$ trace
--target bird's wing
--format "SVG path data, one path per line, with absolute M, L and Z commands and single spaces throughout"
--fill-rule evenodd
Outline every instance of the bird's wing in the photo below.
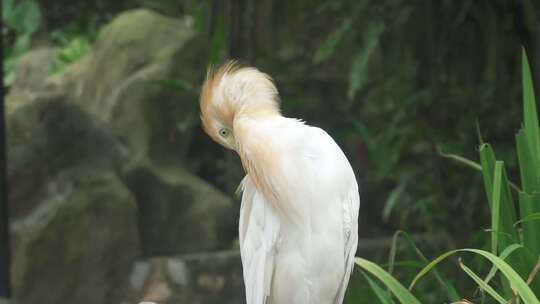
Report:
M 275 245 L 279 231 L 279 221 L 270 204 L 266 203 L 264 197 L 256 189 L 249 176 L 246 176 L 240 186 L 243 191 L 242 201 L 240 213 L 239 234 L 240 246 L 247 303 L 252 304 L 264 304 L 270 293 L 272 277 L 274 267 Z
M 350 188 L 351 188 L 348 194 L 342 202 L 343 212 L 344 245 L 345 271 L 340 287 L 336 296 L 335 304 L 339 304 L 343 303 L 347 287 L 354 265 L 354 259 L 358 244 L 358 219 L 360 204 L 360 200 L 357 183 L 353 183 Z

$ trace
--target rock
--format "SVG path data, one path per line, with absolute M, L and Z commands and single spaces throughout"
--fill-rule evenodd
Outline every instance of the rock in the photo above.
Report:
M 133 281 L 144 281 L 143 284 L 131 285 L 133 298 L 130 303 L 137 301 L 146 301 L 164 304 L 186 303 L 197 304 L 209 304 L 213 303 L 230 304 L 244 303 L 245 299 L 240 256 L 238 251 L 219 251 L 217 252 L 181 255 L 155 258 L 139 261 L 138 266 L 132 272 Z M 145 271 L 141 273 L 142 265 L 144 265 Z
M 182 253 L 229 248 L 236 231 L 234 221 L 236 212 L 232 201 L 203 181 L 187 173 L 185 166 L 187 162 L 185 157 L 192 142 L 193 127 L 199 122 L 198 95 L 192 84 L 200 83 L 205 74 L 206 62 L 206 42 L 192 30 L 192 20 L 188 17 L 181 19 L 166 17 L 146 9 L 139 9 L 124 12 L 103 28 L 89 55 L 57 77 L 50 78 L 47 84 L 64 88 L 76 103 L 91 115 L 108 126 L 116 139 L 126 148 L 128 161 L 123 164 L 123 175 L 128 186 L 135 195 L 140 210 L 139 227 L 144 255 Z
M 137 230 L 137 207 L 133 196 L 119 178 L 119 168 L 123 160 L 121 146 L 111 134 L 75 104 L 67 102 L 58 96 L 54 98 L 39 97 L 11 112 L 7 117 L 10 210 L 13 218 L 11 229 L 13 243 L 12 254 L 13 259 L 12 274 L 15 301 L 20 304 L 41 303 L 115 303 L 127 286 L 129 273 L 135 260 L 141 254 Z
M 206 61 L 204 41 L 192 31 L 190 18 L 178 19 L 166 17 L 145 9 L 138 9 L 122 13 L 102 30 L 89 55 L 68 69 L 64 74 L 49 79 L 48 83 L 63 86 L 71 93 L 74 100 L 95 117 L 109 124 L 114 134 L 127 146 L 130 153 L 131 164 L 147 161 L 159 164 L 177 164 L 181 163 L 190 143 L 192 126 L 198 123 L 198 95 L 192 86 L 201 82 L 205 72 Z
M 151 256 L 178 253 L 187 253 L 230 248 L 237 233 L 235 222 L 235 210 L 233 201 L 204 181 L 192 175 L 181 168 L 157 168 L 151 167 L 139 167 L 129 172 L 126 176 L 126 183 L 135 195 L 140 212 L 139 219 L 139 227 L 143 252 L 147 256 Z
M 189 253 L 230 248 L 237 231 L 235 216 L 237 209 L 231 200 L 207 183 L 189 173 L 184 167 L 189 164 L 185 157 L 192 140 L 192 131 L 198 120 L 198 97 L 191 84 L 199 83 L 204 75 L 206 57 L 201 39 L 190 29 L 189 21 L 164 17 L 147 10 L 134 10 L 122 14 L 102 30 L 91 52 L 60 74 L 49 76 L 42 84 L 29 86 L 30 97 L 8 99 L 8 145 L 10 210 L 13 217 L 13 278 L 17 303 L 119 303 L 127 282 L 147 288 L 145 277 L 153 272 L 142 264 L 135 264 L 135 257 L 179 253 Z M 223 279 L 224 274 L 215 279 L 203 275 L 193 286 L 202 286 L 216 295 L 224 292 L 229 283 Z M 155 283 L 151 288 L 158 297 L 175 299 L 179 287 Z M 129 277 L 128 272 L 138 266 L 137 275 Z M 181 277 L 175 276 L 175 282 L 193 282 Z
M 25 103 L 33 100 L 38 92 L 42 91 L 45 87 L 45 83 L 44 79 L 48 77 L 51 73 L 55 55 L 55 48 L 43 47 L 25 53 L 18 61 L 15 79 L 11 85 L 8 93 L 6 97 L 7 112 L 11 112 L 13 108 L 25 104 Z
M 13 242 L 13 263 L 12 272 L 15 301 L 20 304 L 40 303 L 44 304 L 69 303 L 117 303 L 126 291 L 128 284 L 127 278 L 139 253 L 139 247 L 136 226 L 136 206 L 132 196 L 114 173 L 105 171 L 94 171 L 49 183 L 50 189 L 48 195 L 44 197 L 42 203 L 28 215 L 12 224 Z
M 60 97 L 51 98 L 45 97 L 39 97 L 25 105 L 21 106 L 7 116 L 8 146 L 8 177 L 9 183 L 10 209 L 12 216 L 17 217 L 25 215 L 42 202 L 42 198 L 46 193 L 49 181 L 65 175 L 66 170 L 73 172 L 78 171 L 83 172 L 90 169 L 119 170 L 114 167 L 120 167 L 123 159 L 124 150 L 111 133 L 93 119 L 76 105 L 65 101 Z

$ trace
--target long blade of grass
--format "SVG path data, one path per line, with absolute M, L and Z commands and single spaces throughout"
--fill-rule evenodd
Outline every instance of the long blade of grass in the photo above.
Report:
M 521 219 L 514 224 L 521 224 L 522 230 L 523 244 L 536 256 L 540 256 L 540 212 L 534 212 L 538 209 L 540 211 L 539 205 L 540 198 L 540 194 L 536 193 L 532 195 L 522 192 L 519 195 Z
M 441 148 L 437 147 L 438 154 L 443 157 L 451 159 L 468 166 L 476 170 L 481 171 L 482 171 L 482 166 L 478 163 L 466 158 L 456 154 L 448 153 L 443 152 Z
M 501 304 L 507 304 L 507 301 L 500 295 L 489 285 L 484 281 L 469 268 L 463 263 L 461 259 L 459 259 L 459 264 L 462 269 L 466 273 L 479 285 L 479 287 L 485 291 Z
M 524 114 L 524 128 L 527 139 L 530 144 L 532 155 L 537 172 L 540 172 L 540 132 L 537 113 L 535 97 L 530 67 L 524 48 L 522 54 L 522 72 L 523 92 Z
M 515 223 L 515 225 L 516 225 L 527 222 L 540 220 L 540 213 L 532 213 L 524 217 Z
M 387 222 L 390 217 L 392 211 L 399 201 L 401 197 L 405 190 L 408 183 L 408 178 L 406 177 L 402 177 L 399 182 L 397 187 L 393 190 L 391 191 L 389 196 L 384 205 L 382 216 L 383 222 Z
M 376 264 L 362 258 L 356 258 L 355 261 L 357 265 L 374 276 L 382 282 L 396 297 L 401 303 L 408 304 L 420 304 L 420 301 L 408 290 L 402 285 L 398 281 Z
M 523 127 L 516 135 L 516 144 L 519 163 L 522 188 L 524 192 L 531 193 L 538 191 L 538 175 L 539 173 L 536 169 L 535 162 L 535 158 L 533 157 L 532 144 L 528 139 L 527 135 Z
M 538 176 L 539 172 L 537 172 L 532 154 L 530 142 L 528 140 L 524 129 L 521 129 L 516 136 L 517 147 L 521 178 L 523 186 L 523 192 L 519 192 L 520 219 L 515 225 L 520 222 L 523 232 L 523 241 L 525 246 L 529 248 L 534 255 L 540 255 L 540 222 L 534 220 L 535 216 L 531 214 L 540 213 L 540 196 L 538 193 Z
M 525 49 L 523 47 L 522 52 L 522 77 L 523 99 L 523 108 L 524 122 L 523 131 L 525 139 L 521 140 L 521 148 L 518 142 L 518 153 L 525 154 L 519 159 L 521 173 L 525 183 L 530 187 L 526 190 L 527 194 L 520 194 L 520 213 L 522 219 L 526 218 L 531 214 L 540 212 L 540 129 L 534 89 L 531 70 Z M 534 254 L 525 258 L 529 260 L 524 262 L 526 268 L 536 264 L 535 260 L 540 256 L 540 222 L 532 220 L 528 220 L 521 223 L 523 234 L 523 241 L 526 247 Z M 531 282 L 531 288 L 535 289 L 540 297 L 540 279 L 536 279 Z
M 490 208 L 491 208 L 492 204 L 493 186 L 493 182 L 495 162 L 496 161 L 495 156 L 493 150 L 489 144 L 485 143 L 481 145 L 479 150 L 484 184 L 484 187 Z
M 516 220 L 516 213 L 515 206 L 512 195 L 509 190 L 508 184 L 508 179 L 502 163 L 501 164 L 501 175 L 499 211 L 499 219 L 500 219 L 498 232 L 510 235 L 510 238 L 502 238 L 498 240 L 498 245 L 501 250 L 513 243 L 515 243 L 519 240 L 516 230 L 512 227 Z M 492 148 L 487 144 L 483 144 L 480 148 L 480 156 L 485 190 L 491 210 L 494 210 L 493 202 L 495 174 L 495 169 L 496 159 Z
M 498 250 L 498 241 L 500 229 L 500 207 L 501 191 L 502 175 L 503 163 L 500 161 L 496 161 L 495 166 L 495 171 L 493 181 L 492 199 L 491 224 L 492 229 L 491 236 L 491 252 L 497 256 Z
M 482 171 L 482 165 L 474 161 L 464 157 L 456 154 L 448 153 L 443 152 L 441 148 L 437 147 L 438 154 L 442 157 L 444 157 L 455 161 L 463 164 L 470 167 L 475 170 Z M 517 192 L 521 191 L 521 190 L 514 182 L 508 181 L 511 188 L 515 190 Z
M 508 281 L 512 284 L 513 288 L 523 300 L 525 304 L 540 304 L 540 302 L 531 289 L 521 277 L 510 265 L 500 258 L 487 251 L 476 249 L 467 248 L 463 249 L 452 250 L 441 255 L 424 267 L 415 277 L 409 286 L 409 290 L 412 290 L 419 280 L 441 261 L 454 254 L 460 252 L 468 252 L 477 254 L 483 256 L 495 265 Z

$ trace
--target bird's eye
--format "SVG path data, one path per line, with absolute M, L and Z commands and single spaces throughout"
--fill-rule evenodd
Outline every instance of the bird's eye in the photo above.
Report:
M 230 132 L 228 129 L 224 128 L 220 129 L 219 132 L 220 136 L 224 137 L 224 138 L 228 136 Z

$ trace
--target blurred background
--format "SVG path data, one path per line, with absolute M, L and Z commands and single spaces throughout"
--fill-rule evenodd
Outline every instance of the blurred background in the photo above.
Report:
M 143 299 L 164 303 L 243 303 L 243 285 L 237 243 L 239 198 L 233 194 L 244 174 L 238 156 L 211 141 L 203 132 L 199 123 L 198 96 L 207 66 L 234 57 L 271 75 L 278 85 L 284 116 L 300 118 L 325 130 L 336 139 L 354 167 L 361 190 L 359 255 L 384 264 L 393 246 L 399 255 L 398 276 L 409 278 L 419 267 L 407 258 L 415 253 L 410 248 L 391 244 L 395 231 L 406 230 L 428 257 L 454 247 L 481 246 L 491 219 L 480 172 L 444 155 L 453 153 L 478 162 L 478 144 L 483 140 L 494 144 L 498 156 L 506 162 L 510 179 L 519 179 L 513 136 L 521 124 L 521 46 L 528 50 L 536 85 L 540 84 L 540 4 L 532 0 L 257 0 L 93 0 L 3 0 L 4 80 L 6 95 L 8 178 L 13 296 L 17 303 L 135 303 Z M 363 277 L 354 275 L 346 303 L 371 303 L 374 295 Z M 428 284 L 418 287 L 426 303 L 443 303 L 440 292 Z M 474 287 L 458 283 L 462 273 L 450 262 L 445 272 L 464 290 L 472 294 Z

